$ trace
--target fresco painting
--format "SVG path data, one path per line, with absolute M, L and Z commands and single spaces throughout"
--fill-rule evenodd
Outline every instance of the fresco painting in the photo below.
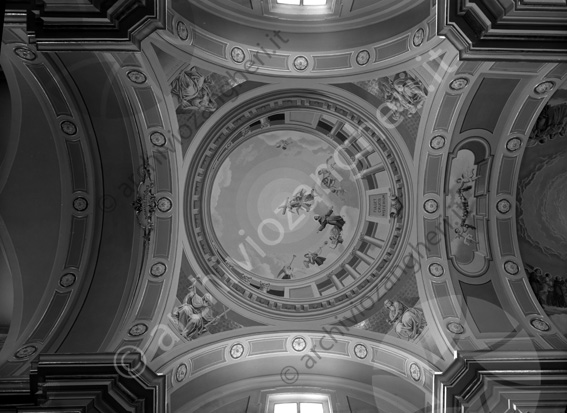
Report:
M 212 223 L 220 246 L 228 261 L 248 275 L 270 279 L 291 279 L 308 277 L 332 266 L 352 240 L 360 210 L 360 198 L 355 176 L 349 169 L 340 167 L 348 162 L 338 156 L 335 161 L 335 150 L 328 142 L 303 132 L 283 130 L 262 133 L 251 138 L 237 147 L 222 163 L 215 178 L 210 205 Z
M 567 86 L 556 91 L 546 105 L 534 124 L 523 157 L 517 189 L 517 217 L 518 239 L 525 270 L 536 299 L 560 331 L 567 336 L 567 211 L 565 207 L 567 200 L 567 141 L 566 137 L 567 113 Z

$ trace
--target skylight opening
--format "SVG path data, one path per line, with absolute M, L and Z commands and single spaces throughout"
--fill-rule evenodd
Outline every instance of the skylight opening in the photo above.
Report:
M 288 5 L 303 6 L 323 6 L 327 5 L 327 0 L 276 0 L 277 5 L 278 4 Z

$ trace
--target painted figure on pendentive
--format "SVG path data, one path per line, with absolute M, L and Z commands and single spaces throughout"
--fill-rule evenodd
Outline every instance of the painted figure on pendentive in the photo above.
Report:
M 399 301 L 385 300 L 384 305 L 388 312 L 388 318 L 387 322 L 391 325 L 393 325 L 396 333 L 400 338 L 403 338 L 409 341 L 414 340 L 419 336 L 427 324 L 422 310 L 418 308 L 408 308 L 406 305 Z

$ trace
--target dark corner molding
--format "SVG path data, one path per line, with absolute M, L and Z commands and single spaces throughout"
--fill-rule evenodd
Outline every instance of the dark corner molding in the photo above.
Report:
M 73 50 L 112 51 L 140 51 L 140 42 L 154 31 L 165 27 L 166 2 L 162 0 L 87 0 L 83 1 L 69 0 L 54 3 L 41 0 L 6 0 L 6 23 L 16 23 L 25 24 L 29 43 L 36 44 L 38 50 L 49 51 Z
M 439 0 L 437 11 L 438 34 L 445 37 L 459 50 L 461 60 L 518 61 L 567 62 L 567 0 L 561 0 L 483 0 Z
M 515 411 L 532 412 L 537 408 L 559 409 L 553 411 L 563 411 L 567 406 L 567 353 L 563 351 L 548 351 L 532 352 L 514 351 L 481 353 L 460 353 L 445 372 L 436 375 L 434 379 L 434 388 L 435 412 L 510 412 Z
M 0 379 L 0 412 L 65 412 L 98 413 L 115 412 L 166 413 L 166 376 L 159 376 L 145 365 L 139 353 L 116 354 L 110 353 L 99 354 L 40 354 L 32 363 L 29 379 Z

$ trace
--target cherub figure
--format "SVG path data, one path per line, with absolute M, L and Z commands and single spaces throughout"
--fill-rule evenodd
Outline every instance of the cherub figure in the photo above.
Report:
M 338 196 L 342 196 L 345 192 L 338 184 L 336 178 L 331 171 L 336 169 L 335 167 L 336 165 L 334 161 L 332 155 L 326 160 L 327 168 L 323 168 L 318 171 L 318 175 L 321 181 L 321 185 L 330 190 L 334 194 Z
M 342 237 L 341 232 L 337 227 L 333 227 L 331 230 L 331 234 L 329 238 L 330 244 L 330 248 L 332 249 L 336 249 L 336 247 L 344 241 Z M 325 244 L 327 244 L 327 241 L 325 241 Z
M 310 193 L 306 193 L 303 188 L 293 196 L 292 201 L 294 204 L 298 205 L 298 207 L 303 209 L 307 212 L 309 212 L 316 195 L 317 195 L 314 188 L 312 188 Z
M 292 267 L 292 264 L 296 256 L 295 254 L 294 254 L 291 261 L 289 265 L 283 267 L 278 274 L 276 278 L 279 279 L 292 279 L 295 277 L 295 273 L 298 272 L 302 273 L 303 272 Z
M 292 142 L 291 138 L 285 138 L 287 139 L 283 139 L 277 142 L 275 147 L 277 148 L 281 148 L 282 150 L 286 150 L 288 146 L 290 146 Z
M 277 209 L 282 210 L 282 215 L 286 214 L 288 210 L 293 213 L 299 214 L 299 210 L 302 209 L 309 213 L 312 206 L 312 202 L 313 202 L 317 194 L 313 188 L 310 193 L 306 193 L 303 188 L 291 197 L 291 199 L 287 197 L 285 203 Z
M 455 239 L 462 239 L 465 245 L 471 245 L 471 243 L 477 244 L 478 242 L 474 240 L 474 238 L 472 234 L 466 232 L 466 229 L 464 229 L 460 227 L 459 227 L 454 229 L 454 230 L 456 234 Z
M 471 183 L 480 178 L 481 177 L 476 175 L 476 171 L 473 167 L 473 169 L 471 169 L 470 174 L 466 175 L 465 173 L 462 173 L 461 176 L 456 179 L 456 182 L 462 186 L 466 183 Z
M 322 252 L 322 247 L 321 247 L 316 251 L 318 252 L 311 252 L 309 251 L 303 255 L 305 259 L 303 262 L 306 268 L 310 268 L 311 265 L 315 265 L 320 266 L 323 264 L 326 259 L 326 258 L 320 256 L 321 250 Z
M 296 202 L 295 204 L 289 197 L 287 197 L 285 203 L 277 208 L 279 209 L 277 210 L 282 210 L 282 215 L 284 215 L 289 211 L 293 213 L 294 212 L 298 214 L 299 214 L 299 207 Z

